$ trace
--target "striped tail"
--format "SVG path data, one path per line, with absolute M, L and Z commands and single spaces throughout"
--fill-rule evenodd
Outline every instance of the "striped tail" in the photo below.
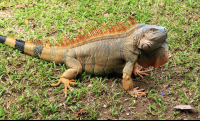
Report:
M 19 49 L 23 54 L 24 52 L 25 41 L 15 39 L 3 36 L 0 35 L 0 43 L 2 43 L 17 49 Z
M 45 47 L 42 45 L 40 45 L 29 42 L 16 39 L 3 36 L 0 35 L 0 43 L 2 43 L 12 47 L 19 50 L 23 53 L 34 56 L 47 61 L 53 61 L 57 64 L 60 63 L 64 63 L 64 60 L 66 56 L 67 51 L 68 51 L 66 47 L 59 47 L 55 46 L 51 47 Z
M 0 35 L 0 43 L 2 43 L 6 45 L 10 46 L 21 51 L 23 53 L 25 53 L 29 55 L 36 56 L 34 57 L 39 57 L 40 59 L 41 52 L 42 54 L 43 46 L 39 45 L 34 45 L 36 44 L 26 42 L 22 40 L 15 39 L 13 38 L 7 37 Z

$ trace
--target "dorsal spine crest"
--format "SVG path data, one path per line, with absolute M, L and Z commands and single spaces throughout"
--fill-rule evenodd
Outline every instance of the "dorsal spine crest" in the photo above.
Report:
M 124 32 L 131 28 L 131 27 L 137 23 L 135 19 L 131 17 L 129 17 L 127 22 L 123 23 L 124 22 L 117 22 L 116 25 L 110 24 L 110 28 L 108 25 L 101 25 L 100 27 L 98 26 L 99 27 L 96 26 L 88 32 L 86 32 L 83 28 L 82 31 L 84 34 L 78 33 L 80 34 L 77 34 L 74 38 L 76 39 L 70 39 L 66 37 L 65 36 L 64 41 L 60 41 L 60 44 L 57 43 L 56 45 L 51 44 L 48 39 L 47 41 L 46 39 L 46 42 L 41 42 L 43 41 L 38 40 L 35 42 L 33 43 L 39 45 L 43 45 L 44 47 L 48 46 L 52 46 L 65 47 L 69 46 L 82 41 L 88 41 L 93 38 L 100 36 L 109 36 L 107 35 L 112 34 Z

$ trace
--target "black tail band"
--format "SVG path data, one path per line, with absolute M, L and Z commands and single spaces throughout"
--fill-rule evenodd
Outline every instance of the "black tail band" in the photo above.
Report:
M 19 40 L 16 39 L 15 44 L 15 48 L 20 50 L 23 54 L 24 52 L 25 41 Z
M 3 43 L 4 44 L 7 38 L 8 37 L 2 36 L 0 34 L 0 43 Z

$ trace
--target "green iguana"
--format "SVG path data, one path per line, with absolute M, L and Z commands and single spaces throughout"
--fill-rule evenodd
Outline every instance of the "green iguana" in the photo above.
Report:
M 84 71 L 89 74 L 96 75 L 104 75 L 112 73 L 121 71 L 123 72 L 122 81 L 124 89 L 135 96 L 143 96 L 147 94 L 143 89 L 139 90 L 138 87 L 134 88 L 133 86 L 133 82 L 131 77 L 132 73 L 139 76 L 144 77 L 141 75 L 148 75 L 146 70 L 143 72 L 137 69 L 136 62 L 143 67 L 146 68 L 150 66 L 159 67 L 164 64 L 168 61 L 168 46 L 167 42 L 168 38 L 167 33 L 167 29 L 164 27 L 152 25 L 140 24 L 137 23 L 134 18 L 130 18 L 126 23 L 122 23 L 118 22 L 117 25 L 111 25 L 111 27 L 106 26 L 102 29 L 95 29 L 87 33 L 83 29 L 84 35 L 78 34 L 74 40 L 70 41 L 68 40 L 54 46 L 47 42 L 45 44 L 40 41 L 36 42 L 30 42 L 24 41 L 2 36 L 0 36 L 0 42 L 20 50 L 24 53 L 34 56 L 47 61 L 53 61 L 57 64 L 61 63 L 65 63 L 68 69 L 63 73 L 59 80 L 58 84 L 52 84 L 52 86 L 59 86 L 62 82 L 66 88 L 64 90 L 66 98 L 67 94 L 67 88 L 71 89 L 70 84 L 75 84 L 74 79 L 77 75 L 82 73 Z

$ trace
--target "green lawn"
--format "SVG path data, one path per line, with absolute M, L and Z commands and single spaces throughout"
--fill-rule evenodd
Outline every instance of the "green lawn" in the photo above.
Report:
M 51 87 L 50 85 L 57 82 L 62 73 L 67 69 L 64 65 L 56 65 L 52 62 L 47 62 L 34 57 L 23 54 L 19 51 L 7 46 L 0 44 L 0 119 L 14 119 L 21 120 L 44 119 L 48 120 L 57 119 L 63 120 L 74 119 L 130 119 L 128 120 L 139 119 L 151 120 L 158 119 L 200 119 L 200 90 L 199 92 L 200 84 L 200 0 L 143 0 L 139 1 L 131 0 L 59 0 L 0 0 L 0 35 L 2 35 L 28 41 L 37 40 L 49 40 L 53 44 L 59 43 L 67 37 L 72 38 L 84 29 L 88 32 L 94 26 L 99 26 L 103 23 L 108 25 L 114 24 L 118 21 L 125 22 L 129 16 L 134 17 L 138 23 L 152 24 L 168 28 L 169 42 L 169 53 L 170 59 L 165 65 L 163 69 L 159 68 L 153 69 L 151 73 L 143 79 L 139 77 L 133 77 L 134 84 L 148 91 L 148 96 L 139 98 L 135 98 L 129 94 L 125 92 L 121 83 L 121 74 L 108 77 L 97 77 L 88 75 L 84 73 L 74 80 L 79 84 L 71 87 L 75 90 L 72 92 L 68 91 L 68 95 L 65 100 L 63 91 L 64 85 L 57 87 Z M 175 110 L 174 107 L 181 104 L 193 106 L 193 110 Z

